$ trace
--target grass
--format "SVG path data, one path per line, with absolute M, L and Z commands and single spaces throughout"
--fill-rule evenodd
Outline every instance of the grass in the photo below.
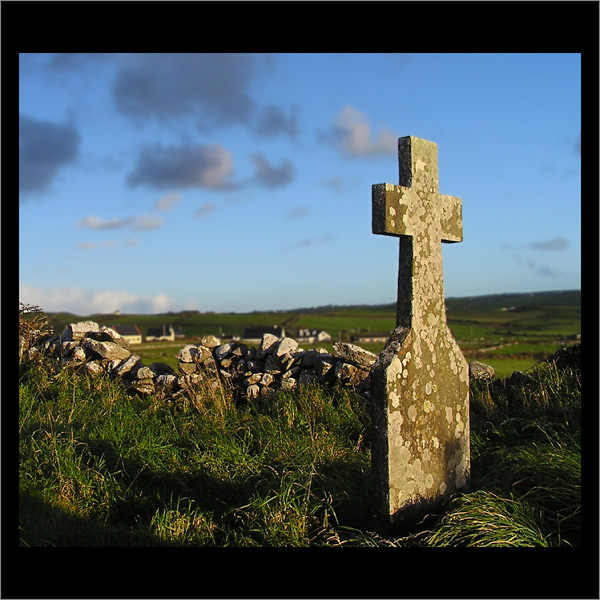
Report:
M 435 516 L 426 526 L 400 538 L 382 538 L 371 529 L 369 407 L 363 399 L 347 388 L 327 389 L 307 387 L 252 404 L 237 405 L 229 391 L 199 390 L 196 396 L 173 402 L 127 395 L 118 383 L 106 378 L 90 379 L 64 369 L 56 372 L 42 359 L 21 364 L 19 378 L 20 540 L 21 546 L 129 546 L 307 547 L 326 546 L 390 547 L 421 546 L 558 547 L 579 545 L 581 540 L 581 391 L 581 372 L 577 364 L 542 363 L 521 380 L 510 378 L 471 386 L 472 491 L 455 497 L 445 513 Z
M 172 405 L 128 396 L 117 383 L 105 379 L 91 380 L 63 371 L 51 375 L 47 364 L 39 362 L 23 369 L 20 384 L 20 521 L 22 546 L 134 545 L 309 546 L 333 516 L 332 503 L 341 503 L 344 511 L 348 477 L 363 486 L 357 496 L 367 497 L 369 464 L 367 454 L 354 452 L 366 427 L 364 410 L 347 391 L 328 397 L 316 389 L 306 389 L 302 394 L 281 394 L 273 404 L 237 408 L 230 397 L 222 393 L 195 403 L 188 401 Z

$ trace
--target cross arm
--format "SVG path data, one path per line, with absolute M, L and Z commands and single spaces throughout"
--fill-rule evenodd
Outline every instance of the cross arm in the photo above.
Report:
M 395 236 L 403 235 L 407 234 L 404 218 L 408 207 L 406 201 L 403 201 L 404 192 L 408 190 L 402 186 L 384 183 L 372 185 L 372 230 L 374 234 L 379 234 Z
M 441 241 L 449 243 L 456 242 L 462 242 L 463 238 L 462 207 L 462 200 L 459 198 L 439 194 L 439 201 L 441 208 L 441 220 L 442 230 Z

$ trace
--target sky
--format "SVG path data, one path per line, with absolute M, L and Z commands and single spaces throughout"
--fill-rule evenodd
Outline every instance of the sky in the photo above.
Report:
M 398 239 L 371 233 L 371 187 L 378 183 L 398 183 L 398 137 L 415 136 L 437 143 L 440 193 L 462 198 L 463 243 L 442 244 L 445 297 L 581 288 L 581 55 L 573 53 L 441 54 L 350 53 L 223 54 L 21 54 L 19 58 L 19 300 L 49 312 L 68 311 L 82 316 L 97 313 L 157 313 L 183 310 L 245 312 L 329 305 L 382 304 L 397 300 Z

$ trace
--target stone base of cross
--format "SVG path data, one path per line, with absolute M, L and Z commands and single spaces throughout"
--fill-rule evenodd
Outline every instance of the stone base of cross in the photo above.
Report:
M 446 323 L 442 265 L 441 242 L 462 242 L 462 205 L 460 199 L 438 194 L 437 144 L 413 137 L 399 138 L 400 185 L 378 184 L 373 186 L 373 233 L 400 237 L 400 254 L 398 284 L 397 327 L 371 371 L 371 390 L 373 434 L 372 451 L 375 512 L 380 528 L 388 532 L 400 526 L 413 524 L 428 512 L 439 508 L 452 492 L 467 489 L 470 468 L 469 423 L 469 385 L 468 366 Z

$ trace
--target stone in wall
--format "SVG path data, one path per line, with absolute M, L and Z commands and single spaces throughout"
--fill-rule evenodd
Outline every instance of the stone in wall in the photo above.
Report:
M 85 337 L 91 332 L 98 332 L 100 328 L 97 323 L 90 321 L 86 321 L 75 324 L 71 324 L 65 327 L 60 337 L 61 341 L 77 341 Z
M 474 379 L 486 381 L 491 381 L 494 376 L 495 371 L 491 366 L 477 361 L 473 361 L 469 363 L 469 371 L 470 379 Z
M 99 341 L 95 339 L 87 339 L 83 347 L 92 351 L 101 356 L 102 358 L 110 360 L 115 359 L 123 360 L 128 358 L 131 354 L 127 349 L 115 342 L 109 341 Z
M 335 352 L 337 356 L 345 361 L 360 367 L 370 368 L 377 360 L 377 355 L 352 344 L 339 342 L 334 344 Z

